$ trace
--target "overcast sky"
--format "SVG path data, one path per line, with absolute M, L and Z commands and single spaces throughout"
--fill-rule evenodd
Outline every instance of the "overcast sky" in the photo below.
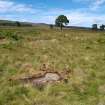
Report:
M 101 24 L 105 24 L 105 0 L 0 0 L 0 19 L 24 21 L 26 21 L 38 23 L 49 23 L 54 24 L 54 22 L 57 16 L 62 14 L 67 16 L 70 21 L 70 24 L 68 25 L 83 26 L 90 26 L 94 23 Z

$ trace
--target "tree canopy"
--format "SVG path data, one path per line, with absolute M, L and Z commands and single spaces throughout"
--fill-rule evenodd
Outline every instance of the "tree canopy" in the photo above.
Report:
M 55 21 L 55 25 L 61 28 L 62 31 L 62 27 L 65 25 L 68 25 L 69 21 L 66 16 L 62 15 L 60 15 L 60 17 L 59 15 Z
M 100 30 L 104 30 L 105 29 L 105 25 L 102 24 L 100 27 Z
M 97 24 L 93 24 L 92 27 L 93 30 L 97 30 L 98 28 Z

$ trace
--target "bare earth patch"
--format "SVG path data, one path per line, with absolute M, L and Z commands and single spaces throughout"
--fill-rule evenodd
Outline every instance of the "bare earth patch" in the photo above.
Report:
M 29 76 L 20 76 L 16 78 L 16 77 L 11 78 L 10 80 L 17 80 L 23 83 L 24 84 L 30 84 L 30 83 L 35 86 L 39 86 L 46 85 L 50 83 L 57 83 L 62 81 L 66 81 L 66 83 L 69 77 L 72 72 L 71 70 L 66 70 L 66 69 L 61 72 L 57 72 L 61 70 L 54 71 L 56 70 L 49 69 L 45 68 L 47 69 L 43 68 L 43 69 L 38 72 L 40 73 L 36 73 Z
M 6 39 L 0 39 L 0 45 L 5 44 L 9 44 L 9 41 Z
M 61 80 L 62 80 L 61 76 L 59 76 L 61 75 L 56 72 L 47 72 L 43 74 L 38 74 L 33 76 L 27 77 L 26 77 L 19 79 L 21 81 L 25 83 L 30 83 L 34 85 L 34 86 L 45 85 L 49 83 L 52 83 L 57 82 Z

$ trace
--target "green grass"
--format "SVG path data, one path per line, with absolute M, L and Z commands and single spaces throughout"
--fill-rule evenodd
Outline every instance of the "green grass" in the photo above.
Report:
M 105 89 L 101 89 L 101 93 L 99 90 L 100 87 L 105 85 L 105 32 L 80 30 L 66 29 L 62 31 L 58 30 L 59 29 L 50 30 L 49 28 L 45 27 L 22 27 L 16 28 L 10 27 L 11 28 L 6 27 L 8 28 L 1 28 L 0 31 L 0 35 L 4 37 L 4 39 L 0 39 L 0 105 L 104 105 L 105 103 Z M 31 86 L 27 86 L 27 87 L 20 83 L 15 82 L 11 83 L 8 79 L 13 76 L 28 75 L 38 71 L 43 64 L 49 65 L 50 67 L 54 68 L 59 71 L 64 69 L 64 68 L 68 67 L 73 70 L 73 74 L 69 79 L 69 81 L 66 85 L 66 83 L 62 83 L 55 85 L 49 85 L 44 88 L 45 89 L 40 90 L 36 88 Z

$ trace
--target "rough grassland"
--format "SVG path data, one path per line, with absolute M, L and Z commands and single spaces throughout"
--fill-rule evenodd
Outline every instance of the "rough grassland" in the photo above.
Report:
M 52 30 L 48 28 L 38 27 L 31 28 L 27 27 L 25 28 L 19 27 L 21 28 L 0 28 L 0 34 L 8 33 L 15 34 L 19 36 L 19 40 L 14 40 L 14 39 L 10 37 L 6 37 L 5 39 L 0 39 L 0 105 L 105 105 L 105 33 L 103 32 L 97 32 L 81 30 L 68 30 L 66 29 L 62 31 L 56 29 Z M 70 79 L 69 77 L 69 82 L 67 83 L 62 83 L 55 85 L 49 85 L 44 88 L 45 89 L 40 90 L 36 88 L 31 86 L 32 85 L 28 86 L 27 87 L 19 83 L 15 82 L 12 83 L 8 81 L 9 78 L 13 76 L 17 77 L 21 75 L 30 75 L 38 71 L 42 64 L 45 64 L 57 70 L 61 70 L 67 67 L 73 70 L 73 74 Z

